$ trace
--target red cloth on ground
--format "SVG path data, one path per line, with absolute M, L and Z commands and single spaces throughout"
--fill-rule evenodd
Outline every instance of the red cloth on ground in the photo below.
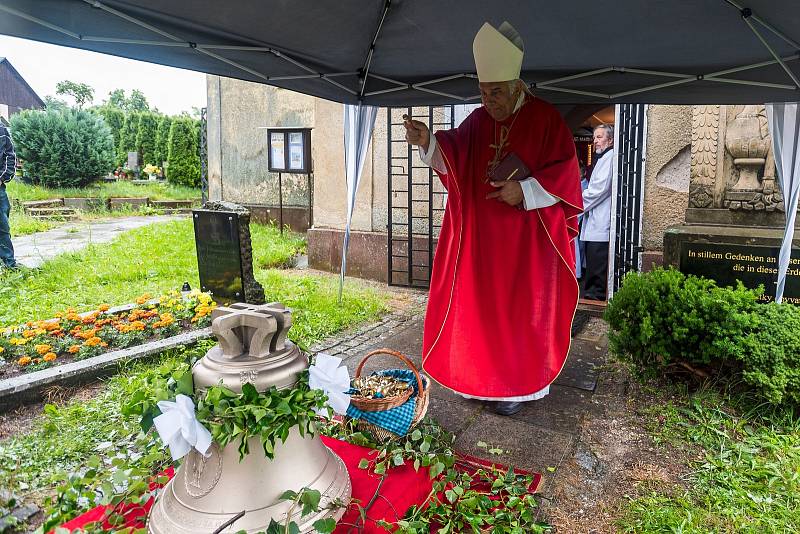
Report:
M 571 328 L 579 293 L 574 267 L 574 248 L 571 241 L 577 234 L 577 217 L 582 210 L 579 170 L 572 135 L 556 108 L 537 98 L 529 97 L 517 113 L 499 126 L 482 107 L 476 110 L 456 129 L 435 133 L 448 172 L 440 177 L 449 194 L 433 267 L 423 340 L 423 368 L 434 380 L 455 391 L 483 398 L 502 398 L 532 395 L 552 383 L 561 371 L 569 349 Z M 516 153 L 547 192 L 560 200 L 553 206 L 527 211 L 485 197 L 496 189 L 486 182 L 487 167 L 496 152 L 491 146 L 500 138 L 501 126 L 511 127 L 504 153 Z
M 391 522 L 395 522 L 402 517 L 410 506 L 424 503 L 431 491 L 432 485 L 427 469 L 421 468 L 417 473 L 410 464 L 390 469 L 379 496 L 367 513 L 368 520 L 362 532 L 368 534 L 386 533 L 384 529 L 376 526 L 375 521 L 382 519 Z M 352 486 L 352 497 L 360 501 L 361 506 L 366 506 L 372 498 L 379 483 L 380 477 L 364 469 L 359 469 L 358 464 L 362 458 L 372 459 L 376 453 L 374 450 L 331 438 L 322 437 L 323 442 L 344 461 L 350 475 Z M 126 519 L 125 526 L 142 529 L 146 517 L 152 505 L 152 499 L 144 507 L 129 505 L 120 510 Z M 71 531 L 89 523 L 103 520 L 107 507 L 99 506 L 62 525 Z M 351 528 L 344 523 L 354 524 L 360 515 L 354 505 L 346 513 L 337 526 L 336 533 L 345 533 Z M 171 478 L 174 473 L 171 467 L 166 474 Z M 105 521 L 104 528 L 112 528 Z

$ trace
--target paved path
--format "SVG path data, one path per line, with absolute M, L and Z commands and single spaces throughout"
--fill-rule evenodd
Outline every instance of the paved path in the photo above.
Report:
M 573 327 L 573 337 L 568 360 L 561 374 L 551 387 L 550 395 L 541 400 L 527 403 L 521 412 L 509 418 L 494 414 L 493 403 L 465 399 L 434 383 L 431 390 L 431 401 L 428 414 L 456 435 L 456 448 L 465 453 L 517 467 L 542 473 L 546 481 L 554 476 L 559 467 L 576 455 L 582 421 L 590 414 L 597 382 L 598 367 L 605 362 L 607 351 L 606 325 L 602 320 L 578 311 Z M 416 305 L 410 313 L 388 315 L 379 322 L 340 335 L 311 348 L 312 353 L 321 351 L 341 357 L 353 376 L 357 366 L 363 356 L 376 348 L 387 347 L 400 351 L 411 358 L 418 366 L 421 362 L 423 317 L 426 295 L 419 292 L 413 299 Z M 397 365 L 389 356 L 384 359 L 373 358 L 365 365 L 365 372 Z M 490 455 L 486 449 L 478 447 L 479 441 L 504 451 L 503 455 Z
M 17 262 L 29 267 L 38 267 L 46 261 L 62 253 L 80 250 L 88 245 L 109 242 L 124 232 L 137 228 L 155 223 L 177 220 L 183 216 L 171 215 L 139 216 L 101 220 L 94 222 L 79 222 L 66 224 L 45 232 L 16 237 L 12 239 Z

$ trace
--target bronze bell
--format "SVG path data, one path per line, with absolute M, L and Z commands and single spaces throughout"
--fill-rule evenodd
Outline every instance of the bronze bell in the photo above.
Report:
M 148 519 L 148 531 L 155 534 L 195 534 L 216 532 L 224 524 L 243 512 L 242 516 L 219 532 L 232 533 L 265 531 L 272 520 L 284 525 L 292 503 L 278 499 L 287 490 L 299 491 L 304 488 L 319 490 L 322 495 L 319 511 L 300 518 L 301 506 L 293 508 L 291 520 L 297 522 L 301 532 L 311 532 L 314 521 L 327 518 L 340 519 L 346 509 L 342 507 L 326 508 L 329 503 L 347 503 L 351 496 L 351 482 L 343 461 L 323 444 L 318 435 L 301 437 L 297 429 L 293 427 L 285 443 L 277 441 L 273 459 L 267 458 L 258 438 L 251 438 L 248 455 L 240 462 L 237 439 L 222 449 L 214 442 L 206 458 L 193 449 L 184 459 L 173 478 L 158 495 Z M 308 359 L 287 337 L 291 322 L 291 312 L 278 302 L 264 305 L 235 304 L 212 311 L 212 330 L 219 342 L 192 369 L 195 392 L 220 383 L 239 393 L 243 384 L 250 382 L 261 392 L 274 385 L 280 389 L 292 387 L 309 364 Z

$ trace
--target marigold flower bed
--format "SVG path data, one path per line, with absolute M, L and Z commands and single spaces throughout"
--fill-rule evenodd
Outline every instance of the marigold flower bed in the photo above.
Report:
M 91 311 L 79 313 L 73 308 L 69 308 L 52 319 L 27 322 L 23 324 L 0 329 L 0 380 L 73 361 L 82 360 L 112 350 L 136 346 L 153 340 L 166 338 L 188 330 L 208 327 L 211 321 L 210 314 L 216 305 L 209 294 L 195 290 L 185 294 L 177 291 L 170 292 L 153 301 L 148 293 L 138 297 L 135 307 L 120 311 L 113 311 L 106 303 Z

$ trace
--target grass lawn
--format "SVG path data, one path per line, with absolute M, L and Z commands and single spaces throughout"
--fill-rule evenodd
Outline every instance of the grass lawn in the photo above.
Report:
M 143 293 L 157 295 L 167 290 L 180 288 L 186 280 L 194 287 L 199 285 L 192 223 L 190 219 L 155 224 L 126 233 L 110 243 L 91 246 L 78 252 L 64 254 L 45 263 L 40 269 L 21 272 L 8 271 L 0 275 L 0 325 L 8 325 L 35 319 L 45 319 L 70 306 L 79 310 L 92 309 L 103 303 L 114 305 L 130 302 Z M 289 335 L 303 346 L 345 327 L 377 316 L 384 308 L 383 299 L 378 292 L 366 288 L 355 282 L 349 282 L 340 307 L 337 303 L 337 278 L 333 276 L 313 276 L 272 269 L 287 264 L 295 254 L 304 250 L 305 242 L 301 236 L 289 234 L 282 238 L 276 227 L 252 224 L 255 275 L 264 286 L 268 300 L 278 300 L 295 309 L 294 327 Z
M 618 525 L 625 532 L 716 533 L 777 533 L 800 532 L 800 415 L 794 409 L 757 405 L 742 395 L 727 395 L 708 389 L 692 395 L 682 395 L 683 400 L 649 408 L 647 413 L 651 421 L 650 431 L 656 441 L 664 444 L 666 454 L 670 447 L 689 452 L 690 464 L 684 487 L 662 487 L 659 483 L 641 487 L 639 494 L 628 502 Z
M 7 184 L 7 193 L 10 199 L 22 202 L 28 201 L 67 197 L 97 197 L 101 198 L 118 197 L 148 197 L 154 200 L 168 200 L 199 199 L 201 194 L 199 189 L 166 183 L 162 184 L 157 183 L 141 185 L 135 185 L 128 181 L 121 181 L 106 183 L 100 182 L 81 188 L 48 188 L 40 186 L 28 185 L 19 180 L 13 180 Z

